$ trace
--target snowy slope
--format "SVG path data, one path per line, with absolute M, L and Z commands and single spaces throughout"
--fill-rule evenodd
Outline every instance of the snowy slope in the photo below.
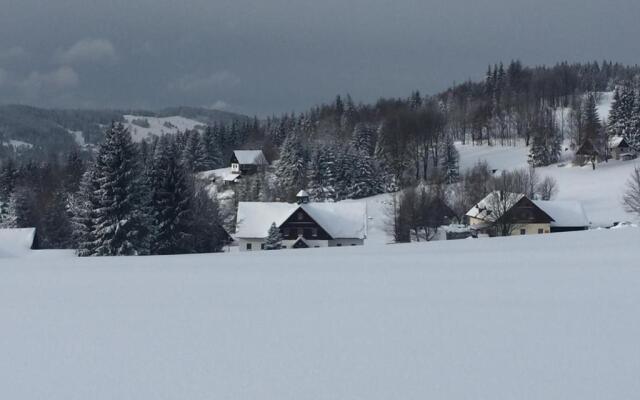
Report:
M 194 256 L 80 259 L 45 251 L 23 259 L 0 260 L 0 385 L 4 398 L 64 400 L 217 399 L 381 399 L 479 399 L 506 400 L 635 398 L 640 391 L 639 303 L 640 272 L 632 245 L 640 240 L 640 230 L 629 228 L 553 235 L 384 246 Z
M 130 129 L 134 141 L 141 141 L 151 135 L 159 136 L 165 134 L 175 134 L 189 130 L 204 128 L 204 124 L 198 121 L 179 116 L 159 117 L 153 117 L 130 115 L 124 115 L 125 122 L 125 126 Z M 142 126 L 136 121 L 145 121 L 149 126 Z

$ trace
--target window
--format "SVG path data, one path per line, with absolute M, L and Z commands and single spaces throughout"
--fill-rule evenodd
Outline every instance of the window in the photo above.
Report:
M 520 233 L 521 235 L 525 235 L 526 233 L 526 229 L 522 228 L 524 229 L 520 229 Z
M 318 229 L 316 228 L 312 228 L 311 231 L 311 233 L 313 237 L 317 237 L 318 235 Z
M 298 236 L 303 236 L 304 234 L 304 229 L 302 228 L 298 228 L 297 231 Z
M 544 229 L 540 228 L 539 230 L 538 228 L 538 234 L 543 234 L 544 233 Z
M 342 247 L 342 243 L 337 243 L 337 247 Z
M 262 243 L 261 246 L 261 250 L 264 250 L 265 248 L 265 243 Z
M 252 243 L 247 243 L 246 246 L 246 250 L 252 250 Z

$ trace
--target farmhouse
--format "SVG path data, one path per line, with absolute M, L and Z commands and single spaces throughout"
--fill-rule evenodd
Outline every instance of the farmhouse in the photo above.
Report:
M 238 206 L 236 237 L 241 251 L 263 250 L 269 229 L 274 222 L 278 228 L 283 238 L 282 248 L 307 248 L 353 246 L 363 245 L 366 238 L 366 209 L 364 204 L 353 202 L 323 203 L 319 202 L 310 202 L 307 192 L 301 191 L 298 195 L 298 200 L 297 204 L 277 202 L 240 202 Z
M 588 229 L 589 223 L 583 208 L 579 202 L 569 201 L 534 201 L 522 194 L 493 191 L 466 213 L 469 224 L 474 231 L 492 236 L 501 235 L 523 235 L 553 233 Z
M 232 155 L 230 165 L 231 163 L 231 173 L 239 175 L 243 174 L 248 175 L 255 173 L 269 165 L 269 163 L 261 150 L 235 150 Z

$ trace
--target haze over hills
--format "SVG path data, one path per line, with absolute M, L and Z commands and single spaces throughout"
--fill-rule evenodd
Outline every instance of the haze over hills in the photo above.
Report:
M 46 109 L 23 105 L 6 105 L 0 107 L 0 143 L 5 145 L 24 146 L 47 153 L 54 153 L 65 152 L 75 145 L 95 144 L 100 141 L 103 136 L 105 127 L 113 121 L 138 124 L 137 128 L 144 128 L 148 125 L 154 126 L 153 122 L 157 119 L 162 122 L 163 129 L 152 130 L 146 129 L 145 133 L 159 134 L 164 133 L 173 133 L 180 128 L 212 125 L 218 123 L 226 124 L 236 120 L 247 120 L 248 116 L 217 110 L 185 106 L 162 109 L 158 111 L 140 110 L 112 110 L 106 109 L 100 110 L 78 109 Z M 172 126 L 170 117 L 186 122 L 181 126 Z M 125 116 L 132 116 L 128 120 Z

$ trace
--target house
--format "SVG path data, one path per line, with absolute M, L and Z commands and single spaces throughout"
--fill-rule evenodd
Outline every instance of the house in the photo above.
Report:
M 237 175 L 249 175 L 255 173 L 269 165 L 269 163 L 261 150 L 235 150 L 232 155 L 230 165 L 231 163 L 231 173 Z
M 618 160 L 621 158 L 621 155 L 626 154 L 632 152 L 632 150 L 625 138 L 621 136 L 612 136 L 608 141 L 608 152 L 611 158 Z
M 297 203 L 267 202 L 240 202 L 238 206 L 237 224 L 235 237 L 239 244 L 240 251 L 252 251 L 264 249 L 265 242 L 270 228 L 273 223 L 278 227 L 283 238 L 282 248 L 307 248 L 353 246 L 363 245 L 366 238 L 366 209 L 364 204 L 359 202 L 340 202 L 334 203 L 310 202 L 308 194 L 302 190 L 297 197 Z
M 474 231 L 492 236 L 536 234 L 550 233 L 553 218 L 541 209 L 532 201 L 522 194 L 497 191 L 493 191 L 469 210 L 466 214 L 469 224 Z
M 38 240 L 35 228 L 10 228 L 8 229 L 0 229 L 0 257 L 10 257 L 19 255 L 30 250 L 38 249 Z
M 581 203 L 574 201 L 549 201 L 531 200 L 523 194 L 510 193 L 494 191 L 488 195 L 472 208 L 466 215 L 473 230 L 477 233 L 487 234 L 494 236 L 499 234 L 516 235 L 540 234 L 584 230 L 588 229 L 590 224 Z

